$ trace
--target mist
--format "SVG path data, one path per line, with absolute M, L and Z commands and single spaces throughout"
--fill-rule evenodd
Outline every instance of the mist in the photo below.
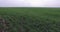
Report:
M 0 0 L 0 7 L 60 7 L 60 0 Z

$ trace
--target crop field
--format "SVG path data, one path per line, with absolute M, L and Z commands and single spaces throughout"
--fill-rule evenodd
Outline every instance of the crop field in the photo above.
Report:
M 0 32 L 4 31 L 5 32 L 60 32 L 60 8 L 26 8 L 18 7 L 20 8 L 13 7 L 15 8 L 11 7 L 9 8 L 0 8 Z

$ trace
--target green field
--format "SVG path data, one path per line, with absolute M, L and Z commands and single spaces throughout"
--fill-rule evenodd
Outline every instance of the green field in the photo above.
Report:
M 3 19 L 6 20 L 7 23 L 6 25 L 7 25 L 7 27 L 4 27 L 3 25 L 0 26 L 0 28 L 3 28 L 3 27 L 6 28 L 6 31 L 8 31 L 8 32 L 60 32 L 60 8 L 0 8 L 0 16 L 2 16 Z M 8 27 L 8 28 L 7 28 Z

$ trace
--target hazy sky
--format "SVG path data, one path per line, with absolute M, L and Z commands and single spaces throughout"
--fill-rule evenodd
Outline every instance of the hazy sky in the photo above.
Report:
M 0 0 L 0 7 L 60 7 L 60 0 Z

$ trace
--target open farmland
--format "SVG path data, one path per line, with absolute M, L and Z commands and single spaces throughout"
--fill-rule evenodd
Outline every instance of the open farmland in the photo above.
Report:
M 0 29 L 1 31 L 7 31 L 7 32 L 60 32 L 60 8 L 16 8 L 14 7 L 14 8 L 11 7 L 11 8 L 0 8 L 0 18 L 3 18 L 3 20 L 0 19 Z M 4 23 L 1 22 L 3 21 Z M 2 24 L 1 24 L 2 23 Z M 5 24 L 4 23 L 5 23 Z

